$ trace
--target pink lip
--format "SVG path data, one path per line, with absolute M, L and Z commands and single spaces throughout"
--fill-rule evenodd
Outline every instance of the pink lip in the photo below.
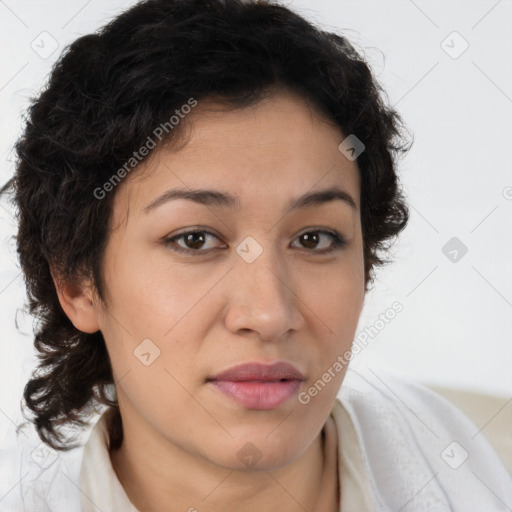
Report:
M 241 405 L 251 409 L 260 410 L 267 410 L 277 408 L 291 398 L 298 390 L 304 377 L 297 368 L 288 363 L 280 362 L 268 365 L 257 363 L 244 364 L 233 367 L 207 380 L 218 389 Z

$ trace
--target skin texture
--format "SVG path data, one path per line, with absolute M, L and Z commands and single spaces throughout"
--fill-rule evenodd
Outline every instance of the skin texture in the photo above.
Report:
M 141 510 L 255 511 L 267 510 L 294 511 L 313 510 L 323 479 L 322 431 L 347 368 L 343 368 L 306 406 L 295 396 L 274 410 L 256 411 L 240 406 L 206 382 L 207 378 L 240 363 L 286 361 L 296 366 L 306 378 L 299 391 L 308 390 L 351 345 L 364 300 L 363 250 L 360 217 L 360 186 L 357 164 L 346 159 L 337 147 L 345 137 L 337 128 L 321 119 L 305 101 L 288 93 L 278 93 L 249 108 L 228 112 L 205 111 L 201 104 L 186 118 L 190 128 L 185 145 L 156 152 L 117 188 L 105 260 L 106 304 L 99 302 L 90 283 L 59 283 L 60 303 L 76 327 L 87 332 L 102 331 L 112 363 L 124 430 L 122 448 L 110 454 L 113 466 L 130 499 Z M 144 213 L 143 208 L 169 189 L 217 189 L 237 197 L 241 208 L 199 204 L 184 199 L 172 200 Z M 288 202 L 304 194 L 337 186 L 354 198 L 355 209 L 339 199 L 291 211 Z M 250 264 L 235 251 L 248 235 L 254 238 L 264 251 Z M 161 353 L 147 367 L 133 354 L 143 339 L 150 339 Z M 201 226 L 207 233 L 204 243 L 187 243 L 184 237 L 169 243 L 164 240 Z M 347 239 L 347 245 L 324 255 L 318 252 L 333 245 L 331 236 L 317 232 L 321 229 L 337 231 Z M 256 447 L 260 458 L 249 467 L 237 455 L 248 442 Z M 318 243 L 303 241 L 302 233 L 318 233 Z M 172 248 L 187 249 L 200 255 L 177 253 Z

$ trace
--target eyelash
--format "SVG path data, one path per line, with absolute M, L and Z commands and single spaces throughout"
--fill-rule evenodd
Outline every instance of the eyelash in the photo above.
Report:
M 318 228 L 314 228 L 300 234 L 297 238 L 299 238 L 304 235 L 313 233 L 322 234 L 326 234 L 332 237 L 332 243 L 330 248 L 320 250 L 310 249 L 305 249 L 306 251 L 318 254 L 327 254 L 343 248 L 347 245 L 347 240 L 342 235 L 335 231 L 330 231 Z M 176 252 L 192 256 L 199 256 L 210 253 L 210 250 L 201 250 L 187 249 L 178 246 L 170 247 L 176 240 L 182 239 L 186 236 L 192 234 L 203 234 L 210 235 L 216 238 L 218 238 L 214 233 L 204 230 L 195 229 L 195 230 L 188 231 L 163 240 L 164 244 Z

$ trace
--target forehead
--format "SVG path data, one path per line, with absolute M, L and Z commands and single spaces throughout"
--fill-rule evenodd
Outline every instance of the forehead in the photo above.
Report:
M 126 181 L 117 193 L 115 204 L 120 208 L 139 212 L 158 195 L 170 188 L 215 188 L 229 191 L 239 198 L 241 206 L 261 205 L 262 196 L 270 204 L 298 196 L 311 189 L 340 185 L 349 192 L 359 207 L 359 174 L 356 162 L 346 159 L 337 147 L 345 137 L 337 125 L 327 121 L 305 100 L 293 94 L 279 93 L 246 108 L 229 110 L 216 103 L 201 103 L 186 117 L 176 145 L 155 150 Z

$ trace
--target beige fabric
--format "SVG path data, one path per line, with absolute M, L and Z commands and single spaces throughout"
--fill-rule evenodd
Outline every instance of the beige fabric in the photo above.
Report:
M 100 418 L 93 430 L 91 436 L 84 449 L 80 476 L 81 498 L 82 512 L 97 512 L 97 510 L 105 510 L 129 512 L 138 512 L 127 496 L 112 467 L 107 447 L 108 435 L 107 427 L 108 423 L 108 410 Z M 337 399 L 331 413 L 336 428 L 337 438 L 338 471 L 341 494 L 341 512 L 373 512 L 374 508 L 359 449 L 355 432 L 348 414 Z
M 112 511 L 133 512 L 138 512 L 127 496 L 113 469 L 107 447 L 108 439 L 108 433 L 109 409 L 101 416 L 94 428 L 89 439 L 84 448 L 80 476 L 80 487 L 82 491 L 80 499 L 82 512 Z
M 479 435 L 483 435 L 487 439 L 498 455 L 508 471 L 512 476 L 512 398 L 506 398 L 467 391 L 431 386 L 427 386 L 432 390 L 446 398 L 464 413 L 468 416 L 475 426 L 481 430 Z
M 331 413 L 335 421 L 337 427 L 338 439 L 342 441 L 338 443 L 338 469 L 340 473 L 341 499 L 341 503 L 340 512 L 374 512 L 375 509 L 369 483 L 365 471 L 355 431 L 349 416 L 342 404 L 337 399 Z

